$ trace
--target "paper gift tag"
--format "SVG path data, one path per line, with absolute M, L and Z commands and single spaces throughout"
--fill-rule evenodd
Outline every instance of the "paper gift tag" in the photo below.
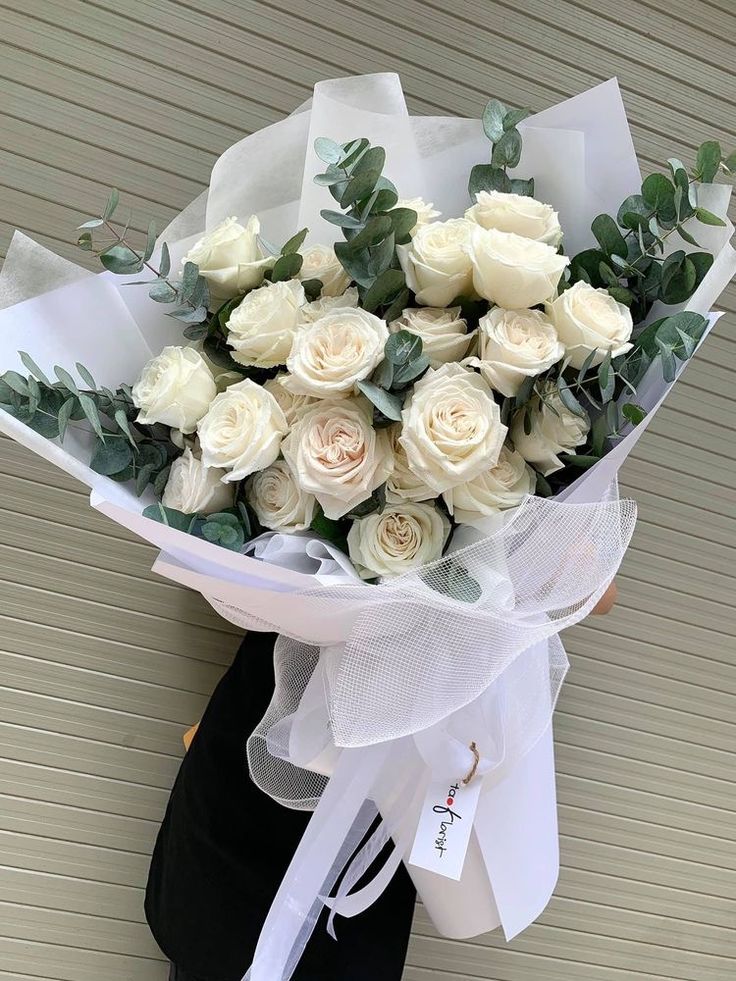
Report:
M 431 782 L 423 802 L 413 845 L 409 860 L 410 864 L 455 880 L 461 879 L 465 857 L 467 852 L 483 780 L 474 778 L 469 785 L 465 785 L 459 780 L 449 783 L 445 780 Z

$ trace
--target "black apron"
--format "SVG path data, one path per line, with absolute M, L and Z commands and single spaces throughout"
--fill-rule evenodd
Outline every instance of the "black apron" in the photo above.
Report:
M 251 962 L 260 930 L 273 898 L 311 815 L 281 807 L 255 787 L 247 773 L 245 741 L 264 713 L 273 692 L 273 634 L 248 633 L 232 665 L 215 690 L 175 783 L 153 854 L 146 895 L 146 915 L 155 940 L 185 978 L 189 974 L 203 981 L 240 981 Z M 322 915 L 293 978 L 299 981 L 400 981 L 412 920 L 415 892 L 403 865 L 382 897 L 370 909 L 353 919 L 336 918 L 337 943 L 325 931 L 326 913 Z

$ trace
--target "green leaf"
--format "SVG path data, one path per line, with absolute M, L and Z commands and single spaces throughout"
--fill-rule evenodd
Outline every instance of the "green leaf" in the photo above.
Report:
M 179 285 L 179 297 L 181 303 L 185 303 L 190 297 L 196 285 L 199 275 L 199 268 L 194 262 L 187 261 L 184 266 L 181 281 Z
M 319 279 L 302 280 L 302 286 L 308 301 L 314 301 L 320 296 L 323 286 L 323 282 Z
M 78 397 L 79 403 L 85 415 L 99 439 L 105 442 L 105 437 L 102 428 L 100 417 L 96 406 L 92 399 L 87 394 L 79 392 Z
M 367 290 L 363 299 L 363 307 L 371 313 L 381 306 L 388 304 L 405 286 L 404 274 L 401 270 L 393 269 L 387 269 L 377 278 Z
M 117 189 L 113 188 L 111 190 L 103 211 L 103 220 L 108 221 L 111 219 L 119 203 L 119 193 Z
M 78 373 L 82 379 L 93 391 L 97 391 L 97 385 L 92 375 L 86 367 L 77 361 L 76 368 Z
M 478 164 L 472 168 L 469 180 L 468 188 L 470 196 L 474 199 L 480 191 L 497 191 L 505 193 L 511 192 L 512 188 L 511 181 L 502 168 L 488 164 Z
M 647 228 L 651 210 L 645 203 L 642 195 L 630 195 L 621 205 L 617 214 L 617 223 L 622 227 L 633 229 L 639 227 L 639 218 L 644 219 Z
M 152 219 L 149 223 L 147 231 L 147 239 L 144 254 L 144 260 L 148 261 L 151 257 L 155 248 L 156 240 L 156 225 L 155 220 Z
M 638 425 L 646 417 L 647 413 L 642 407 L 634 403 L 624 403 L 621 408 L 622 413 L 625 418 L 634 425 Z
M 150 298 L 156 302 L 167 303 L 174 302 L 177 298 L 177 291 L 165 281 L 159 280 L 154 283 L 150 288 L 148 294 Z
M 347 532 L 350 525 L 350 521 L 328 519 L 319 506 L 309 527 L 315 534 L 339 548 L 346 553 L 348 552 L 347 543 Z
M 423 343 L 420 337 L 413 333 L 405 330 L 400 330 L 391 334 L 385 345 L 384 352 L 386 359 L 396 366 L 400 366 L 419 357 L 423 351 Z
M 366 265 L 367 273 L 372 277 L 378 277 L 386 271 L 393 264 L 395 256 L 395 239 L 392 231 L 388 236 L 369 250 Z
M 79 395 L 79 389 L 73 377 L 63 368 L 59 366 L 54 366 L 54 372 L 61 383 L 71 392 L 76 395 Z
M 459 564 L 454 558 L 445 557 L 444 561 L 434 569 L 426 573 L 422 573 L 422 577 L 427 584 L 438 592 L 457 601 L 472 604 L 478 602 L 482 595 L 482 588 L 465 567 Z
M 165 277 L 170 273 L 171 262 L 169 249 L 165 241 L 162 245 L 161 254 L 159 265 L 159 274 L 161 277 Z
M 369 196 L 373 191 L 380 176 L 380 171 L 376 170 L 362 172 L 351 178 L 339 198 L 339 202 L 341 207 L 345 208 Z
M 121 472 L 132 463 L 133 453 L 128 443 L 121 439 L 112 439 L 104 443 L 97 443 L 95 450 L 90 461 L 90 466 L 93 471 L 102 475 L 109 476 Z
M 667 163 L 674 179 L 676 180 L 678 170 L 681 171 L 685 174 L 687 180 L 687 170 L 683 162 L 677 158 L 668 158 Z
M 395 370 L 393 384 L 397 387 L 409 384 L 421 376 L 430 366 L 430 361 L 426 354 L 422 354 L 417 357 L 400 366 L 397 366 Z
M 683 240 L 694 247 L 699 248 L 700 246 L 696 239 L 684 228 L 681 224 L 678 228 L 677 233 Z
M 77 246 L 84 251 L 92 251 L 93 247 L 92 232 L 86 231 L 81 234 L 77 239 Z
M 392 386 L 394 375 L 394 365 L 388 359 L 384 359 L 377 367 L 372 376 L 371 381 L 380 388 L 388 391 Z
M 517 109 L 511 109 L 507 111 L 503 119 L 503 124 L 504 130 L 509 130 L 514 128 L 525 119 L 532 114 L 532 110 L 528 108 L 521 108 Z
M 601 400 L 604 403 L 609 401 L 613 396 L 615 389 L 615 374 L 611 366 L 611 354 L 609 350 L 598 368 L 598 378 Z
M 696 207 L 695 212 L 695 216 L 697 220 L 704 224 L 713 226 L 724 227 L 726 226 L 726 222 L 713 213 L 701 207 Z
M 146 464 L 138 470 L 135 476 L 135 485 L 137 497 L 140 497 L 148 485 L 153 474 L 154 468 L 152 464 Z
M 64 402 L 59 410 L 57 418 L 58 430 L 59 439 L 63 442 L 67 427 L 71 418 L 74 409 L 76 404 L 74 397 L 70 397 Z
M 119 243 L 109 247 L 99 254 L 99 259 L 105 269 L 115 274 L 126 275 L 140 272 L 143 267 L 143 259 L 126 245 Z
M 95 218 L 86 221 L 79 225 L 76 229 L 92 229 L 100 226 L 104 224 L 103 218 Z
M 376 172 L 380 176 L 385 165 L 386 155 L 384 148 L 376 146 L 366 150 L 352 168 L 352 175 L 354 176 Z
M 386 418 L 395 421 L 401 421 L 402 402 L 401 398 L 382 389 L 370 381 L 363 380 L 358 382 L 358 388 Z
M 675 380 L 676 374 L 676 361 L 673 349 L 657 335 L 655 342 L 659 350 L 662 366 L 662 371 L 663 377 L 666 382 L 671 382 Z
M 198 515 L 186 514 L 171 508 L 164 507 L 160 502 L 146 507 L 143 512 L 143 516 L 159 522 L 177 530 L 190 533 L 194 527 Z
M 491 99 L 487 104 L 482 115 L 482 122 L 484 131 L 489 140 L 494 144 L 500 140 L 505 132 L 504 127 L 504 119 L 509 111 L 503 103 L 495 99 Z
M 721 145 L 716 141 L 707 141 L 702 143 L 698 150 L 696 162 L 696 172 L 699 180 L 705 183 L 712 183 L 719 169 L 722 157 Z
M 171 468 L 170 466 L 167 466 L 159 471 L 154 480 L 153 485 L 153 492 L 157 497 L 161 497 L 164 492 Z
M 572 282 L 583 281 L 600 288 L 605 285 L 600 273 L 601 263 L 606 263 L 608 258 L 606 253 L 596 249 L 587 249 L 572 258 L 570 272 Z
M 303 264 L 303 256 L 297 252 L 293 252 L 281 256 L 276 262 L 273 267 L 272 280 L 274 283 L 291 279 L 297 276 Z
M 563 454 L 560 458 L 566 465 L 570 465 L 585 469 L 587 469 L 593 466 L 600 461 L 600 457 L 594 455 L 576 454 Z
M 660 289 L 660 297 L 665 304 L 672 305 L 682 303 L 692 295 L 697 283 L 697 271 L 696 267 L 689 257 L 682 251 L 678 251 L 667 257 L 662 266 L 662 279 Z
M 327 221 L 340 227 L 352 229 L 363 228 L 363 222 L 359 219 L 345 213 L 327 209 L 322 209 L 320 212 L 321 217 Z
M 388 215 L 371 217 L 363 229 L 353 238 L 349 240 L 350 247 L 353 251 L 372 246 L 382 241 L 392 232 L 393 227 L 392 218 Z
M 522 139 L 517 130 L 513 129 L 505 131 L 493 148 L 491 160 L 493 165 L 501 167 L 516 167 L 520 161 L 522 149 Z
M 304 241 L 308 233 L 308 229 L 304 228 L 298 232 L 284 244 L 281 250 L 281 255 L 286 255 L 292 253 L 298 252 Z
M 398 201 L 398 194 L 394 186 L 386 178 L 381 177 L 376 185 L 375 197 L 372 197 L 370 211 L 383 212 L 389 211 L 395 207 Z
M 673 221 L 676 215 L 676 210 L 674 201 L 675 187 L 671 180 L 661 173 L 656 173 L 648 176 L 643 182 L 641 191 L 643 199 L 649 209 L 655 212 L 661 221 L 668 222 Z
M 182 306 L 166 313 L 166 315 L 184 324 L 200 324 L 208 318 L 209 313 L 206 307 L 202 306 L 193 309 L 188 306 Z
M 576 415 L 585 417 L 587 414 L 580 403 L 571 390 L 561 374 L 557 379 L 557 385 L 560 399 L 564 406 Z
M 122 408 L 115 409 L 114 418 L 122 432 L 126 435 L 133 449 L 137 451 L 137 445 L 132 432 L 130 428 L 129 421 L 125 412 Z
M 320 137 L 314 140 L 314 147 L 316 155 L 324 162 L 330 164 L 335 164 L 340 162 L 344 155 L 342 147 L 334 141 L 325 137 Z
M 520 195 L 534 197 L 535 187 L 535 183 L 533 178 L 527 180 L 516 178 L 511 178 L 511 192 Z
M 26 379 L 18 373 L 14 371 L 9 371 L 3 374 L 2 379 L 9 388 L 23 396 L 28 397 L 30 393 L 28 383 Z
M 404 244 L 410 241 L 411 237 L 410 234 L 417 222 L 417 212 L 408 208 L 394 208 L 387 213 L 387 217 L 390 219 L 397 244 Z
M 404 310 L 409 305 L 412 295 L 410 290 L 405 287 L 399 292 L 395 298 L 386 309 L 383 315 L 383 319 L 389 324 L 400 317 Z

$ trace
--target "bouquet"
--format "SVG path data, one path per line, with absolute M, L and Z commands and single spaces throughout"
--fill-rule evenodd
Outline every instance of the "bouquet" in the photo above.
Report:
M 636 508 L 616 495 L 617 469 L 714 322 L 711 306 L 736 270 L 727 213 L 730 188 L 715 178 L 736 171 L 736 159 L 711 140 L 700 147 L 692 169 L 675 158 L 642 182 L 615 81 L 537 115 L 491 100 L 478 120 L 411 118 L 394 75 L 319 83 L 309 106 L 228 150 L 214 167 L 210 189 L 159 236 L 151 223 L 145 243 L 135 242 L 115 190 L 100 214 L 81 225 L 79 246 L 96 255 L 106 272 L 96 277 L 53 263 L 44 250 L 16 237 L 0 287 L 20 301 L 1 312 L 0 428 L 93 487 L 92 505 L 161 547 L 157 571 L 201 591 L 225 617 L 246 627 L 280 630 L 275 700 L 247 747 L 252 777 L 278 801 L 317 810 L 272 908 L 250 974 L 254 981 L 289 978 L 322 906 L 353 916 L 372 902 L 403 859 L 440 931 L 467 937 L 501 925 L 509 938 L 538 916 L 553 889 L 558 867 L 550 719 L 567 664 L 557 633 L 589 612 L 616 572 L 633 529 Z M 395 854 L 367 888 L 352 889 L 390 837 Z M 378 811 L 384 820 L 363 849 L 353 854 Z

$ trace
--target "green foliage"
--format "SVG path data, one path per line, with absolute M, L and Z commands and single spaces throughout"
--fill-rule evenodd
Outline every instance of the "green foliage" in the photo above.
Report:
M 359 389 L 374 405 L 374 425 L 381 427 L 400 421 L 403 403 L 410 386 L 424 374 L 429 366 L 429 360 L 423 352 L 422 339 L 407 330 L 400 330 L 391 334 L 386 342 L 384 350 L 384 358 L 375 371 L 371 379 L 358 382 Z
M 483 113 L 482 120 L 484 131 L 492 145 L 490 164 L 478 164 L 472 168 L 468 186 L 469 193 L 473 201 L 480 191 L 495 191 L 533 196 L 534 192 L 534 180 L 511 179 L 507 173 L 507 168 L 515 168 L 520 162 L 522 150 L 522 138 L 517 128 L 518 124 L 532 112 L 528 109 L 510 109 L 497 100 L 493 99 L 487 103 Z
M 343 518 L 338 520 L 330 519 L 325 516 L 322 509 L 318 504 L 310 528 L 315 534 L 334 545 L 347 554 L 348 550 L 347 541 L 347 534 L 350 527 L 351 521 Z
M 144 516 L 174 529 L 200 538 L 230 550 L 239 552 L 246 541 L 253 537 L 253 531 L 249 515 L 245 506 L 241 502 L 235 507 L 225 511 L 206 515 L 188 514 L 166 507 L 160 502 L 145 508 L 143 512 Z
M 405 296 L 404 306 L 409 298 L 396 252 L 396 246 L 410 241 L 410 233 L 417 220 L 416 212 L 407 208 L 396 208 L 398 195 L 393 184 L 382 176 L 386 152 L 380 147 L 374 147 L 364 138 L 341 145 L 321 137 L 315 141 L 315 152 L 328 165 L 325 172 L 315 176 L 315 182 L 327 188 L 343 210 L 322 209 L 321 215 L 327 221 L 342 229 L 345 241 L 336 244 L 335 251 L 339 261 L 358 289 L 362 306 L 369 311 L 382 314 L 401 296 Z
M 76 366 L 78 375 L 89 388 L 82 389 L 70 372 L 57 365 L 54 370 L 57 380 L 53 383 L 26 353 L 19 355 L 30 374 L 25 378 L 12 370 L 0 376 L 0 407 L 45 437 L 63 441 L 70 426 L 79 425 L 95 436 L 89 464 L 94 471 L 118 481 L 134 481 L 139 495 L 151 484 L 155 486 L 180 451 L 171 441 L 169 428 L 158 424 L 144 425 L 136 422 L 138 411 L 133 403 L 130 389 L 124 385 L 115 392 L 103 387 L 98 388 L 90 372 L 81 363 Z

